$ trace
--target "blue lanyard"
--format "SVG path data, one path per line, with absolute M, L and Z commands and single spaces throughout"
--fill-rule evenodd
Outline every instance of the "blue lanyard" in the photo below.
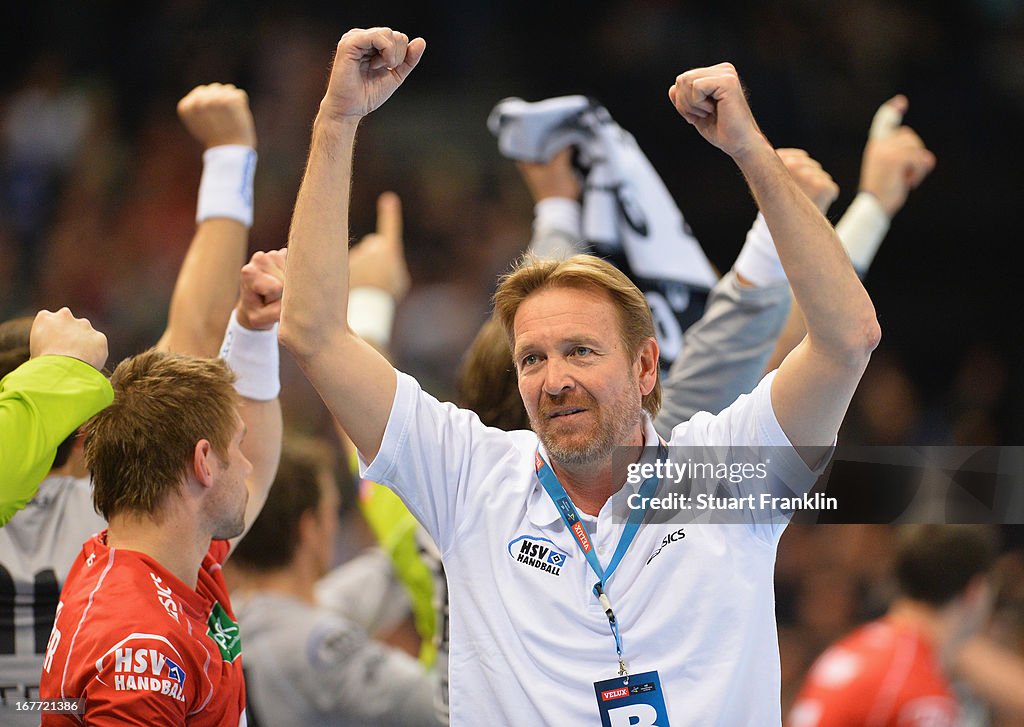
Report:
M 538 450 L 535 457 L 535 462 L 538 479 L 557 508 L 563 522 L 572 535 L 583 555 L 598 579 L 593 588 L 593 592 L 604 608 L 616 646 L 620 675 L 627 675 L 622 655 L 622 645 L 618 623 L 605 589 L 607 583 L 634 539 L 647 510 L 646 504 L 656 491 L 659 481 L 655 476 L 644 481 L 639 490 L 644 509 L 631 509 L 619 541 L 607 568 L 602 567 L 585 528 L 571 499 L 553 471 Z M 667 451 L 659 445 L 659 459 L 667 459 Z

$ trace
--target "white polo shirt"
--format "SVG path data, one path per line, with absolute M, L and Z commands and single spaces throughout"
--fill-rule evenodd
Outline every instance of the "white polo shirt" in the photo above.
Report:
M 506 432 L 482 425 L 474 413 L 433 399 L 410 377 L 399 372 L 397 391 L 380 451 L 362 476 L 393 488 L 438 543 L 450 586 L 450 701 L 452 726 L 509 725 L 600 725 L 593 683 L 617 675 L 615 646 L 606 615 L 592 592 L 595 576 L 534 473 L 537 436 L 531 431 Z M 780 669 L 774 605 L 773 576 L 776 544 L 784 526 L 645 524 L 605 588 L 618 616 L 625 660 L 631 673 L 658 670 L 672 727 L 781 724 Z M 771 373 L 749 394 L 715 417 L 703 412 L 673 430 L 669 446 L 749 445 L 778 447 L 773 466 L 793 493 L 805 492 L 816 479 L 789 444 L 771 409 Z M 626 484 L 588 524 L 600 562 L 607 565 L 624 527 L 612 517 L 613 507 L 638 488 Z M 648 444 L 658 443 L 648 421 Z

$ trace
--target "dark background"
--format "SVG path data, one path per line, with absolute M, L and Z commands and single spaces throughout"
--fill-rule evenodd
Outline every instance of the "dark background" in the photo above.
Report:
M 776 146 L 803 146 L 830 171 L 843 190 L 830 215 L 835 221 L 856 192 L 860 154 L 874 109 L 896 92 L 911 99 L 907 119 L 938 157 L 938 166 L 899 214 L 866 280 L 884 330 L 874 375 L 882 380 L 868 414 L 898 432 L 868 433 L 863 439 L 971 443 L 1017 443 L 1022 436 L 1021 309 L 1013 292 L 1017 285 L 1020 134 L 1024 105 L 1024 3 L 1014 0 L 955 2 L 683 2 L 444 3 L 194 2 L 150 4 L 37 2 L 7 6 L 0 36 L 3 53 L 0 110 L 5 116 L 31 90 L 72 97 L 88 111 L 88 129 L 58 160 L 24 160 L 47 145 L 32 139 L 17 146 L 5 130 L 0 263 L 0 313 L 30 312 L 39 307 L 68 304 L 112 334 L 112 362 L 154 341 L 163 323 L 170 287 L 190 234 L 200 151 L 178 126 L 173 105 L 196 83 L 233 82 L 250 91 L 260 140 L 254 249 L 283 246 L 313 118 L 337 38 L 349 27 L 385 24 L 428 39 L 428 50 L 419 68 L 391 101 L 364 123 L 356 164 L 353 235 L 371 231 L 375 194 L 393 188 L 405 201 L 407 248 L 416 287 L 399 316 L 395 345 L 398 361 L 444 395 L 463 347 L 484 315 L 493 278 L 524 245 L 529 235 L 530 201 L 511 164 L 500 157 L 484 123 L 493 103 L 512 94 L 531 100 L 567 93 L 593 94 L 635 135 L 660 172 L 715 265 L 730 267 L 755 210 L 735 165 L 687 126 L 666 101 L 666 89 L 680 71 L 729 59 L 738 67 L 761 127 Z M 957 427 L 966 410 L 981 412 L 978 420 Z

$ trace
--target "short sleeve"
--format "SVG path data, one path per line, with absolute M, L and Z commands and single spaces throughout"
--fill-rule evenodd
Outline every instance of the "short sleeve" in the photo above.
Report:
M 494 471 L 510 464 L 517 451 L 513 435 L 500 430 L 484 426 L 475 413 L 439 401 L 423 391 L 411 376 L 398 372 L 395 397 L 380 449 L 371 463 L 359 462 L 363 478 L 388 486 L 395 491 L 444 553 L 454 538 L 458 512 L 478 506 L 481 494 L 473 486 L 485 481 Z
M 752 464 L 764 463 L 768 476 L 763 479 L 750 477 L 728 486 L 729 494 L 740 496 L 753 495 L 758 504 L 762 493 L 779 498 L 798 497 L 809 491 L 831 458 L 830 451 L 813 471 L 807 466 L 779 424 L 771 403 L 771 387 L 776 371 L 766 375 L 752 392 L 738 397 L 736 401 L 716 416 L 703 411 L 673 429 L 669 444 L 673 447 L 708 448 L 728 452 L 738 460 Z M 755 507 L 748 510 L 756 531 L 777 541 L 788 521 L 780 513 Z

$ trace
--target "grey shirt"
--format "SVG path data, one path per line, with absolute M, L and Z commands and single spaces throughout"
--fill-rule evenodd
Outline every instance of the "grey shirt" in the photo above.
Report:
M 16 711 L 14 704 L 17 700 L 38 699 L 40 675 L 61 588 L 71 566 L 86 540 L 107 525 L 93 509 L 91 483 L 87 477 L 79 479 L 67 476 L 50 476 L 41 483 L 35 497 L 0 530 L 0 725 L 39 725 L 39 712 Z
M 282 594 L 260 592 L 232 594 L 234 609 L 241 627 L 249 722 L 260 727 L 302 726 L 307 727 L 351 727 L 397 725 L 412 727 L 437 725 L 433 702 L 436 677 L 411 656 L 373 641 L 358 625 L 332 611 Z

